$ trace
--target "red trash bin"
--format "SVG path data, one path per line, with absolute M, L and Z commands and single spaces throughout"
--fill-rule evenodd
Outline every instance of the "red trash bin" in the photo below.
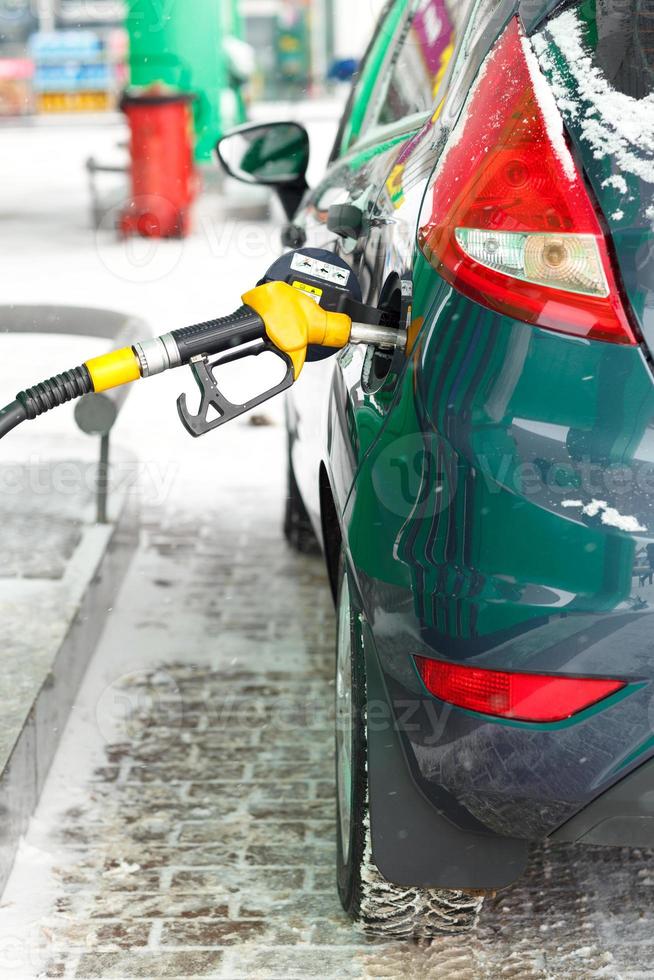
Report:
M 194 97 L 188 94 L 163 92 L 155 88 L 122 95 L 121 108 L 126 115 L 130 126 L 131 184 L 131 199 L 120 217 L 120 230 L 123 234 L 154 238 L 185 237 L 190 229 L 190 209 L 197 192 L 197 177 L 194 164 L 194 141 L 191 103 Z

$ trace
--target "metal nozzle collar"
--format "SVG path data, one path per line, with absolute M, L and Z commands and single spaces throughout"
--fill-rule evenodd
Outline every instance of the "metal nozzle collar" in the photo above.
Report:
M 181 359 L 178 348 L 173 336 L 169 333 L 160 337 L 140 342 L 134 345 L 134 350 L 140 364 L 142 377 L 146 378 L 154 376 L 181 365 Z

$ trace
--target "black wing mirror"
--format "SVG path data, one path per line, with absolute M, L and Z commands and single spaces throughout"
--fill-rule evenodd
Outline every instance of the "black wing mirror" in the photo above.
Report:
M 222 138 L 217 145 L 217 153 L 222 166 L 229 175 L 245 183 L 276 188 L 289 220 L 293 217 L 308 186 L 306 179 L 310 153 L 308 132 L 300 125 L 293 122 L 274 122 L 262 124 L 249 124 L 233 130 Z

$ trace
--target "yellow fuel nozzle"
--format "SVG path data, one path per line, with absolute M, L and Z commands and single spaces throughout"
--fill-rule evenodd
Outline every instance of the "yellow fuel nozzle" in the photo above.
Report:
M 265 326 L 266 334 L 271 343 L 289 356 L 293 364 L 295 380 L 299 377 L 306 360 L 308 345 L 316 345 L 340 349 L 351 343 L 370 344 L 388 349 L 405 349 L 407 342 L 407 332 L 399 328 L 356 322 L 347 314 L 325 310 L 305 291 L 282 281 L 273 281 L 257 287 L 242 296 L 243 302 L 260 316 Z
M 275 281 L 259 286 L 245 294 L 242 298 L 244 303 L 256 311 L 264 322 L 268 339 L 280 350 L 288 354 L 293 364 L 295 379 L 299 377 L 305 363 L 308 345 L 313 344 L 339 349 L 345 347 L 350 341 L 352 330 L 352 319 L 345 314 L 326 311 L 305 293 L 285 282 Z

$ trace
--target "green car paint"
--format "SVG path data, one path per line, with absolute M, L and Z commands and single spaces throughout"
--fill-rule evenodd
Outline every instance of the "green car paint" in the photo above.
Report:
M 586 518 L 572 504 L 580 497 L 588 505 L 593 472 L 602 471 L 596 496 L 607 497 L 611 488 L 630 496 L 620 480 L 632 478 L 637 453 L 654 415 L 654 390 L 649 366 L 638 349 L 582 341 L 531 327 L 472 305 L 436 279 L 433 270 L 418 251 L 414 268 L 414 318 L 425 319 L 418 347 L 407 365 L 390 412 L 378 394 L 363 393 L 352 419 L 361 467 L 348 504 L 348 538 L 357 565 L 397 585 L 407 585 L 407 566 L 414 569 L 411 584 L 419 622 L 458 637 L 491 635 L 516 629 L 557 612 L 541 599 L 531 604 L 527 598 L 531 587 L 567 595 L 565 616 L 609 612 L 630 598 L 637 544 L 634 536 Z M 651 224 L 624 229 L 636 215 L 643 216 L 648 200 L 637 177 L 625 174 L 631 211 L 615 219 L 625 195 L 618 193 L 611 158 L 584 153 L 584 167 L 609 224 L 613 224 L 614 241 L 624 270 L 630 266 L 629 254 L 651 247 Z M 567 441 L 550 458 L 518 451 L 514 431 L 515 420 L 520 427 L 560 427 Z M 628 295 L 640 319 L 645 305 L 645 288 L 626 277 Z M 654 529 L 654 515 L 646 497 L 638 496 L 639 527 Z M 384 528 L 382 538 L 358 533 L 372 513 L 374 526 Z M 640 467 L 639 480 L 652 482 L 648 469 Z M 449 520 L 433 521 L 434 513 L 446 511 Z M 397 488 L 397 504 L 383 505 L 393 497 L 390 487 Z M 579 126 L 580 113 L 565 123 Z M 557 80 L 565 67 L 559 57 Z M 556 398 L 552 390 L 552 377 L 556 377 Z M 565 79 L 572 91 L 572 74 Z M 507 539 L 507 526 L 516 532 Z
M 557 612 L 560 592 L 567 594 L 566 614 L 610 611 L 630 596 L 636 545 L 634 537 L 582 518 L 580 507 L 561 507 L 581 496 L 588 503 L 588 471 L 600 467 L 606 480 L 614 472 L 616 486 L 630 465 L 654 411 L 654 391 L 649 370 L 638 349 L 585 342 L 530 327 L 477 307 L 471 318 L 468 302 L 446 286 L 427 319 L 390 414 L 381 411 L 376 396 L 366 396 L 357 412 L 365 421 L 369 450 L 362 465 L 351 500 L 350 543 L 357 564 L 368 570 L 389 569 L 391 582 L 406 582 L 406 567 L 412 568 L 416 614 L 421 623 L 458 637 L 492 635 Z M 519 449 L 513 423 L 527 432 L 543 423 L 565 431 L 566 445 L 553 444 L 560 458 L 542 458 Z M 354 507 L 384 528 L 383 536 L 356 535 L 360 521 Z M 541 596 L 536 604 L 527 600 L 531 586 L 552 591 L 550 608 Z M 542 364 L 548 364 L 557 376 L 557 398 L 553 402 L 551 377 Z

